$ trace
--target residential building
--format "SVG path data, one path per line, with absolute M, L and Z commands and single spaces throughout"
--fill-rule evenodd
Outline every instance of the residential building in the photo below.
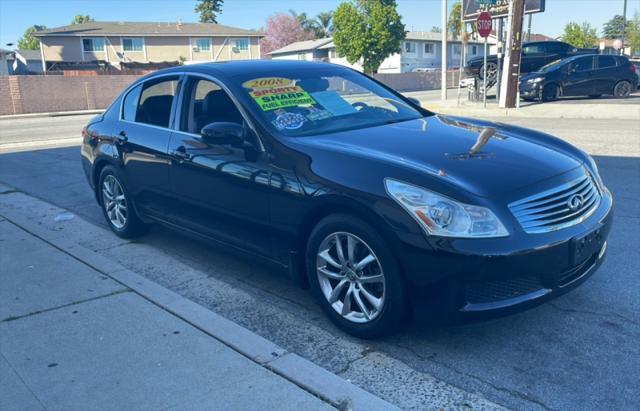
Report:
M 14 50 L 6 53 L 6 62 L 4 65 L 7 67 L 0 68 L 0 74 L 7 74 L 11 75 L 20 74 L 22 75 L 27 74 L 41 74 L 42 72 L 41 58 L 39 50 Z
M 142 22 L 91 22 L 66 26 L 38 31 L 33 35 L 40 40 L 41 50 L 41 65 L 49 70 L 59 67 L 82 66 L 86 64 L 105 66 L 109 69 L 123 70 L 129 67 L 142 68 L 155 68 L 159 64 L 188 64 L 202 62 L 253 59 L 260 59 L 260 40 L 263 34 L 256 31 L 209 23 L 183 23 L 179 21 L 174 23 Z
M 442 49 L 442 33 L 422 32 L 408 32 L 401 45 L 402 51 L 391 55 L 384 60 L 377 72 L 384 73 L 400 73 L 416 71 L 429 71 L 441 69 Z M 362 71 L 361 64 L 349 64 L 345 58 L 337 54 L 335 46 L 331 38 L 296 42 L 270 53 L 273 59 L 298 59 L 327 61 L 337 64 L 345 65 Z M 447 67 L 451 69 L 459 67 L 462 60 L 462 43 L 460 39 L 449 38 L 447 44 Z M 484 56 L 483 41 L 473 39 L 466 43 L 466 58 Z

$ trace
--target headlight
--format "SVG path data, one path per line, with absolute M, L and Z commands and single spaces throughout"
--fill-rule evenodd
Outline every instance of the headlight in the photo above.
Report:
M 388 178 L 384 180 L 387 193 L 410 214 L 428 234 L 448 237 L 469 238 L 476 238 L 501 237 L 508 236 L 508 232 L 498 218 L 487 208 L 465 204 L 456 201 L 431 191 L 412 185 Z
M 542 81 L 545 79 L 542 77 L 535 77 L 537 78 L 532 78 L 527 80 L 527 83 L 537 83 Z

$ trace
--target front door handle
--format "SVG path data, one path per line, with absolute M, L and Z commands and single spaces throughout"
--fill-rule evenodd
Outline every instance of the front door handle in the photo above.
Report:
M 122 143 L 124 143 L 128 141 L 128 138 L 126 132 L 127 131 L 121 130 L 116 137 L 117 142 Z
M 186 147 L 184 146 L 178 146 L 180 147 L 176 148 L 172 154 L 180 161 L 182 162 L 184 161 L 188 161 L 192 159 L 192 155 L 188 153 Z

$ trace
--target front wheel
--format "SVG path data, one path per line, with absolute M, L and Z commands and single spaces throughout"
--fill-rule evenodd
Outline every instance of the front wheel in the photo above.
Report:
M 131 198 L 126 188 L 122 174 L 118 169 L 112 166 L 107 166 L 102 169 L 99 179 L 100 201 L 104 216 L 113 232 L 120 237 L 125 238 L 135 237 L 143 232 L 145 228 L 144 224 L 138 217 L 135 212 Z
M 554 84 L 549 84 L 544 86 L 541 93 L 541 99 L 544 103 L 545 102 L 553 101 L 557 99 L 559 94 L 559 90 L 557 86 Z
M 623 98 L 628 97 L 631 92 L 632 87 L 630 82 L 626 81 L 619 81 L 614 88 L 614 96 L 617 98 Z
M 395 256 L 380 234 L 368 224 L 354 217 L 347 215 L 337 214 L 328 217 L 319 222 L 310 235 L 306 252 L 306 264 L 309 281 L 316 296 L 324 311 L 337 326 L 346 332 L 360 338 L 374 338 L 389 333 L 403 322 L 405 310 L 404 285 Z

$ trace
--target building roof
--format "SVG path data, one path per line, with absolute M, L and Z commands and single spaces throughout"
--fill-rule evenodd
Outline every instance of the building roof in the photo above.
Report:
M 311 51 L 320 48 L 325 45 L 332 42 L 332 38 L 321 38 L 323 39 L 307 40 L 303 41 L 295 42 L 276 50 L 272 51 L 270 54 L 274 55 L 275 54 L 293 53 L 296 52 Z
M 237 35 L 244 36 L 258 36 L 262 37 L 263 33 L 257 31 L 238 28 L 211 23 L 154 22 L 99 22 L 96 21 L 79 24 L 77 24 L 42 30 L 33 33 L 34 37 L 55 36 L 106 36 L 133 35 L 156 36 L 233 36 Z
M 15 52 L 21 55 L 27 60 L 39 60 L 41 59 L 41 55 L 39 50 L 15 50 Z

